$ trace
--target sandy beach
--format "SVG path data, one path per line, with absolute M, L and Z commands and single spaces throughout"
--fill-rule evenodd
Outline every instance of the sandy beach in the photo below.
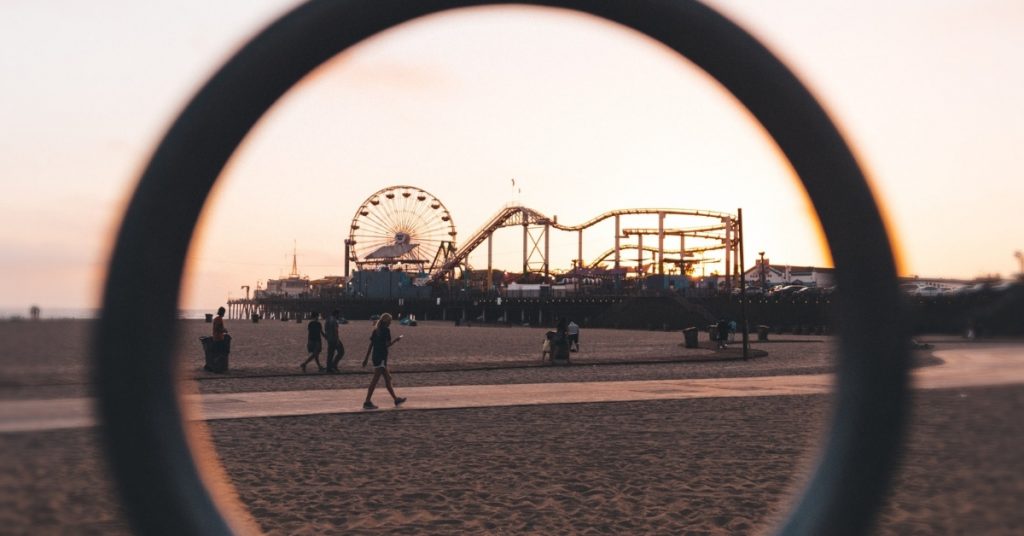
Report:
M 547 328 L 472 326 L 453 327 L 452 323 L 424 322 L 414 328 L 393 324 L 393 335 L 407 335 L 393 350 L 389 361 L 406 385 L 434 385 L 526 383 L 679 377 L 715 377 L 814 373 L 832 370 L 831 339 L 821 336 L 772 336 L 772 342 L 754 347 L 787 358 L 742 360 L 738 343 L 725 352 L 714 351 L 706 333 L 701 333 L 700 348 L 684 349 L 682 332 L 584 329 L 581 336 L 581 352 L 573 355 L 574 364 L 592 366 L 585 372 L 579 368 L 559 369 L 540 363 L 541 344 Z M 233 336 L 230 373 L 215 374 L 202 371 L 204 360 L 198 337 L 208 335 L 211 327 L 201 320 L 180 321 L 176 351 L 183 380 L 203 392 L 227 392 L 365 387 L 367 370 L 360 366 L 373 325 L 368 321 L 355 321 L 340 327 L 346 351 L 338 376 L 315 375 L 316 364 L 310 364 L 306 375 L 297 367 L 305 358 L 306 324 L 291 322 L 265 321 L 257 324 L 230 320 L 227 325 Z M 0 398 L 50 398 L 88 395 L 89 376 L 86 356 L 92 321 L 61 320 L 42 322 L 0 322 L 0 334 L 6 345 L 0 352 Z M 661 363 L 660 367 L 647 367 L 651 363 Z
M 813 395 L 548 405 L 234 419 L 206 423 L 226 472 L 261 529 L 271 534 L 387 533 L 476 534 L 744 534 L 762 532 L 784 513 L 790 497 L 807 476 L 829 414 L 830 396 Z M 551 367 L 538 364 L 542 328 L 459 327 L 427 323 L 395 331 L 407 336 L 395 349 L 393 366 L 398 387 L 764 376 L 830 372 L 834 347 L 829 337 L 795 337 L 754 345 L 766 355 L 746 361 L 708 348 L 685 349 L 679 332 L 584 330 L 574 367 Z M 1024 385 L 915 391 L 907 447 L 877 534 L 1019 534 L 1024 528 L 1020 504 L 1024 496 L 1024 420 Z M 10 534 L 129 534 L 97 446 L 94 428 L 0 434 L 0 525 Z M 202 321 L 184 321 L 181 331 L 182 382 L 193 391 L 219 393 L 365 387 L 369 375 L 359 366 L 370 326 L 366 321 L 341 327 L 347 350 L 340 375 L 301 374 L 304 325 L 293 323 L 229 323 L 234 337 L 231 372 L 222 376 L 203 372 L 197 338 L 210 328 Z M 88 395 L 87 321 L 0 323 L 0 401 L 71 397 Z M 965 347 L 958 339 L 932 338 L 936 349 Z M 941 361 L 924 353 L 915 356 L 919 366 L 933 366 Z

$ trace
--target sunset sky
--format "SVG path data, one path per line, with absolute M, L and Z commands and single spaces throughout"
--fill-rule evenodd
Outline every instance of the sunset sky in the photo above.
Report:
M 731 96 L 686 60 L 628 29 L 584 15 L 541 8 L 489 7 L 438 14 L 385 32 L 333 59 L 292 91 L 267 114 L 233 159 L 207 206 L 190 257 L 182 308 L 214 308 L 249 285 L 288 273 L 294 242 L 304 275 L 342 274 L 343 245 L 353 214 L 366 197 L 384 186 L 409 183 L 436 195 L 451 210 L 461 238 L 467 238 L 505 203 L 521 203 L 572 225 L 612 209 L 665 206 L 744 213 L 748 267 L 762 249 L 774 264 L 827 264 L 803 191 L 769 138 Z M 1024 3 L 1016 1 L 771 2 L 709 1 L 766 43 L 816 94 L 853 147 L 888 215 L 901 251 L 903 275 L 958 278 L 1017 272 L 1016 250 L 1024 249 L 1022 152 L 1024 144 L 1024 31 Z M 243 41 L 297 2 L 279 0 L 140 2 L 13 1 L 0 6 L 0 249 L 0 308 L 97 306 L 112 234 L 142 167 L 166 128 L 199 87 Z M 513 270 L 521 264 L 521 231 L 506 230 L 495 237 L 495 263 Z M 575 235 L 552 236 L 552 264 L 565 269 L 575 254 Z M 611 232 L 586 234 L 585 259 L 611 247 Z M 486 259 L 478 254 L 471 263 L 483 268 Z

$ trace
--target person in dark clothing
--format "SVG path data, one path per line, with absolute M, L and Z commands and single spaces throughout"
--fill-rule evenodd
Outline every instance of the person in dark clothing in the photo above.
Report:
M 227 371 L 230 348 L 231 337 L 225 327 L 223 317 L 226 311 L 224 307 L 220 307 L 217 311 L 217 315 L 212 322 L 212 337 L 206 338 L 207 342 L 203 344 L 206 355 L 206 362 L 204 369 L 211 372 L 222 373 Z
M 718 321 L 717 326 L 717 332 L 718 340 L 717 349 L 723 349 L 727 348 L 728 337 L 730 329 L 729 323 L 724 317 Z
M 307 325 L 308 332 L 307 343 L 308 358 L 299 367 L 306 373 L 306 368 L 310 361 L 315 360 L 320 373 L 326 370 L 321 364 L 319 358 L 322 348 L 322 344 L 321 340 L 324 335 L 323 327 L 319 321 L 319 313 L 313 312 L 311 321 Z
M 390 346 L 401 340 L 402 336 L 392 340 L 389 326 L 392 318 L 390 314 L 384 312 L 377 322 L 370 338 L 370 343 L 362 364 L 365 368 L 371 356 L 371 351 L 374 370 L 374 374 L 367 393 L 363 408 L 367 410 L 378 409 L 372 402 L 372 395 L 381 376 L 385 378 L 385 384 L 389 394 L 393 397 L 395 406 L 399 406 L 406 401 L 406 398 L 397 396 L 393 388 L 391 375 L 387 367 L 387 360 Z
M 335 309 L 327 319 L 324 328 L 324 335 L 327 341 L 328 346 L 326 359 L 327 363 L 326 371 L 329 373 L 340 373 L 338 368 L 340 361 L 344 355 L 345 350 L 340 338 L 339 329 L 339 321 L 340 311 Z
M 568 333 L 568 323 L 566 318 L 562 317 L 558 321 L 556 326 L 555 333 L 551 340 L 551 355 L 552 361 L 559 360 L 569 362 L 570 347 Z
M 226 312 L 225 307 L 219 307 L 216 316 L 213 320 L 212 327 L 213 347 L 217 353 L 227 353 L 227 346 L 228 331 L 225 327 L 223 317 Z

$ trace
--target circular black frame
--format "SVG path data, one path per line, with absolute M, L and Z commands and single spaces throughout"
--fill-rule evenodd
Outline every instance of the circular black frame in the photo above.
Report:
M 454 0 L 315 0 L 295 8 L 256 36 L 213 76 L 179 116 L 153 155 L 129 204 L 111 260 L 94 351 L 98 406 L 106 452 L 133 528 L 144 534 L 229 534 L 246 528 L 227 519 L 214 494 L 204 485 L 185 431 L 172 354 L 177 303 L 185 255 L 203 204 L 223 167 L 256 121 L 291 87 L 311 71 L 346 48 L 374 34 L 411 19 L 448 9 L 493 4 L 523 4 L 571 9 L 607 19 L 639 31 L 667 45 L 709 73 L 745 105 L 776 141 L 803 182 L 829 241 L 842 294 L 837 307 L 840 355 L 834 419 L 816 471 L 786 522 L 778 530 L 783 534 L 857 534 L 867 531 L 884 497 L 901 439 L 906 410 L 909 352 L 902 327 L 894 261 L 883 221 L 855 159 L 827 115 L 797 78 L 754 38 L 710 8 L 689 0 L 559 0 L 518 2 Z

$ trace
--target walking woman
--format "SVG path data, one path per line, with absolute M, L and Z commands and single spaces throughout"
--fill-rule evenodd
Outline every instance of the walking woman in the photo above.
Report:
M 394 400 L 394 405 L 398 406 L 405 402 L 406 398 L 397 396 L 393 388 L 391 375 L 387 367 L 387 360 L 389 347 L 400 340 L 402 336 L 392 340 L 389 326 L 392 319 L 391 314 L 383 313 L 377 322 L 370 338 L 370 343 L 362 364 L 365 367 L 372 354 L 374 373 L 373 378 L 369 386 L 363 409 L 368 410 L 378 409 L 371 400 L 378 381 L 383 376 L 387 390 Z

